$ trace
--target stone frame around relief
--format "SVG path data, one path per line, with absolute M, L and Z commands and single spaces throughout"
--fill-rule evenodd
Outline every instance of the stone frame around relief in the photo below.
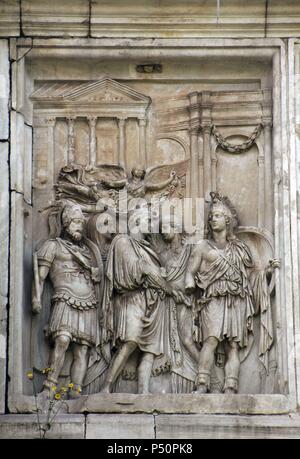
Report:
M 27 67 L 37 58 L 45 58 L 50 57 L 63 60 L 65 56 L 82 57 L 93 59 L 105 58 L 124 59 L 124 55 L 142 61 L 146 51 L 149 58 L 178 58 L 186 56 L 196 59 L 204 56 L 213 59 L 216 55 L 228 58 L 246 55 L 254 59 L 267 57 L 272 60 L 273 93 L 273 181 L 275 250 L 276 256 L 282 259 L 282 269 L 277 273 L 276 294 L 278 361 L 280 379 L 279 383 L 281 395 L 235 395 L 230 406 L 220 407 L 224 396 L 216 395 L 205 395 L 203 401 L 197 405 L 195 395 L 184 395 L 185 404 L 177 403 L 174 395 L 146 396 L 138 396 L 134 394 L 114 394 L 105 398 L 99 395 L 93 409 L 91 396 L 69 407 L 76 412 L 98 410 L 116 412 L 147 412 L 152 411 L 189 413 L 194 412 L 250 413 L 255 414 L 280 413 L 292 411 L 296 408 L 296 380 L 294 330 L 294 318 L 296 306 L 293 302 L 292 267 L 292 249 L 290 235 L 289 166 L 287 134 L 285 128 L 287 122 L 285 44 L 281 39 L 243 39 L 239 40 L 223 39 L 147 39 L 137 42 L 133 39 L 73 39 L 63 40 L 57 39 L 35 40 L 17 39 L 15 52 L 18 60 L 13 64 L 13 86 L 12 102 L 14 110 L 11 115 L 12 139 L 12 163 L 11 180 L 13 185 L 11 197 L 12 209 L 12 227 L 10 245 L 9 365 L 8 404 L 11 412 L 31 412 L 33 404 L 33 397 L 23 395 L 26 391 L 25 371 L 30 362 L 25 349 L 29 341 L 30 327 L 30 263 L 31 253 L 24 254 L 24 235 L 30 237 L 32 173 L 32 143 L 31 139 L 32 107 L 28 97 L 33 91 L 33 82 L 27 79 Z

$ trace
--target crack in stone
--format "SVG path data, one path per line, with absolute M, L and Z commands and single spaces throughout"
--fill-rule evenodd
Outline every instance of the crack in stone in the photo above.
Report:
M 10 301 L 11 285 L 11 281 L 10 277 L 11 273 L 10 265 L 11 261 L 11 246 L 12 224 L 12 210 L 11 173 L 11 118 L 10 114 L 11 112 L 11 108 L 9 112 L 8 123 L 8 131 L 9 135 L 8 150 L 8 197 L 9 202 L 8 235 L 8 242 L 7 265 L 7 285 L 6 320 L 6 357 L 5 372 L 4 409 L 4 413 L 9 413 L 9 402 L 8 397 L 10 377 L 8 364 L 9 360 L 9 354 L 10 324 Z M 12 79 L 12 71 L 11 46 L 11 40 L 9 40 L 9 48 L 8 54 L 10 63 L 9 68 L 9 88 L 10 98 L 12 95 L 12 86 L 13 88 Z M 20 7 L 21 5 L 21 0 L 20 1 Z
M 86 439 L 87 431 L 87 427 L 88 415 L 86 414 L 84 414 L 84 437 L 82 438 Z
M 264 38 L 268 37 L 267 36 L 267 32 L 268 20 L 268 0 L 265 0 L 265 13 L 264 30 Z
M 22 4 L 22 0 L 19 0 L 19 15 L 20 31 L 20 37 L 24 37 L 25 36 L 23 30 L 23 15 Z
M 88 38 L 91 38 L 91 24 L 92 8 L 92 0 L 89 0 L 89 11 L 88 15 L 89 13 L 88 20 Z

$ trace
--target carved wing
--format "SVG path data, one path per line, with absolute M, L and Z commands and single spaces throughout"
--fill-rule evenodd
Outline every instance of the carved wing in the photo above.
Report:
M 269 262 L 274 256 L 274 250 L 273 235 L 269 231 L 256 228 L 257 227 L 247 227 L 240 226 L 236 231 L 237 237 L 247 244 L 251 251 L 252 256 L 254 264 L 254 268 L 258 270 L 263 270 L 268 266 Z
M 156 191 L 160 190 L 160 196 L 169 197 L 183 197 L 183 193 L 185 186 L 185 176 L 186 176 L 189 164 L 189 159 L 176 163 L 156 166 L 147 169 L 145 177 L 145 181 L 146 189 L 151 190 L 152 186 Z M 171 172 L 174 172 L 174 177 L 171 183 L 167 184 L 166 183 L 170 178 Z M 155 194 L 155 192 L 150 194 Z
M 273 235 L 266 230 L 261 230 L 254 227 L 239 227 L 237 231 L 237 236 L 247 244 L 251 251 L 254 264 L 254 268 L 250 275 L 254 298 L 255 311 L 259 313 L 259 338 L 258 353 L 259 359 L 268 373 L 270 361 L 269 352 L 272 346 L 274 337 L 273 324 L 272 304 L 270 295 L 275 285 L 275 271 L 269 284 L 263 271 L 268 267 L 269 261 L 274 258 L 274 254 Z M 240 358 L 241 362 L 245 360 L 251 348 L 251 345 L 240 351 Z
M 146 183 L 155 183 L 163 181 L 169 178 L 171 172 L 175 170 L 177 177 L 182 177 L 186 175 L 189 163 L 189 159 L 177 163 L 162 165 L 155 166 L 147 169 L 145 179 Z

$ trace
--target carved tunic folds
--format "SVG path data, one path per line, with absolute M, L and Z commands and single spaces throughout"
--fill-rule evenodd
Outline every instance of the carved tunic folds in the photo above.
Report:
M 200 301 L 200 313 L 202 328 L 202 341 L 211 336 L 215 337 L 220 341 L 227 338 L 238 343 L 241 348 L 248 346 L 248 334 L 252 329 L 252 317 L 254 314 L 253 295 L 247 272 L 247 268 L 252 267 L 252 260 L 250 252 L 247 246 L 242 241 L 236 240 L 228 242 L 224 250 L 220 250 L 212 246 L 217 253 L 216 258 L 205 270 L 200 270 L 196 278 L 197 285 L 203 290 L 203 295 Z
M 135 342 L 142 351 L 159 355 L 163 353 L 163 324 L 160 318 L 162 312 L 159 306 L 159 290 L 163 284 L 163 280 L 160 276 L 158 259 L 145 240 L 138 241 L 126 235 L 119 235 L 113 240 L 108 257 L 106 277 L 106 290 L 103 303 L 104 309 L 104 335 L 108 340 L 111 336 L 114 343 L 130 341 Z M 142 265 L 145 261 L 150 268 L 151 274 L 145 276 Z M 115 294 L 113 299 L 113 291 Z
M 97 302 L 95 286 L 91 277 L 91 272 L 76 260 L 71 252 L 73 244 L 69 243 L 69 247 L 64 240 L 58 238 L 54 240 L 49 240 L 45 242 L 38 252 L 39 265 L 43 265 L 50 268 L 49 274 L 54 290 L 52 301 L 53 307 L 50 318 L 48 327 L 47 334 L 53 338 L 59 335 L 64 334 L 70 337 L 73 342 L 90 345 L 90 346 L 97 344 L 99 340 Z M 87 265 L 91 265 L 92 258 L 90 250 L 85 244 L 81 244 L 80 253 Z M 80 247 L 76 245 L 76 251 Z

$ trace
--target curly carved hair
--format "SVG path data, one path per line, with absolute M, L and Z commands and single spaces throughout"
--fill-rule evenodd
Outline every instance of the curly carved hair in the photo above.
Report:
M 211 198 L 210 207 L 206 232 L 208 238 L 210 239 L 212 236 L 212 232 L 210 224 L 212 211 L 214 208 L 218 207 L 225 217 L 227 232 L 227 236 L 226 236 L 228 240 L 235 239 L 234 233 L 235 229 L 239 226 L 239 221 L 236 209 L 235 208 L 227 196 L 224 196 L 216 192 L 211 192 L 210 194 Z

